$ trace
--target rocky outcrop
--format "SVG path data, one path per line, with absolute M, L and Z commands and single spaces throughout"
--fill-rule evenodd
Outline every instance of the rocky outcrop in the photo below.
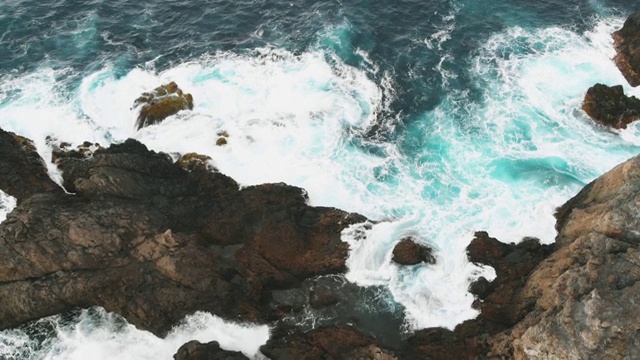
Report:
M 280 184 L 268 184 L 240 189 L 235 180 L 201 166 L 178 166 L 165 154 L 150 151 L 134 139 L 95 152 L 88 158 L 62 157 L 57 160 L 63 169 L 63 185 L 75 195 L 66 194 L 48 178 L 44 164 L 31 147 L 23 145 L 13 134 L 2 132 L 0 136 L 0 188 L 18 198 L 19 204 L 0 227 L 0 328 L 12 327 L 30 320 L 67 311 L 75 307 L 99 306 L 122 315 L 134 325 L 161 334 L 186 315 L 200 309 L 229 319 L 262 322 L 278 319 L 283 315 L 269 307 L 273 290 L 298 286 L 307 277 L 343 272 L 349 246 L 340 240 L 340 231 L 351 224 L 366 220 L 361 216 L 330 208 L 309 207 L 303 189 Z
M 628 17 L 624 24 L 623 28 L 613 33 L 614 43 L 617 53 L 614 60 L 620 70 L 631 86 L 636 86 L 640 85 L 640 12 L 637 12 Z
M 636 120 L 640 119 L 640 99 L 633 96 L 629 97 L 625 95 L 622 86 L 620 85 L 610 87 L 602 84 L 597 84 L 588 89 L 583 103 L 582 108 L 591 118 L 602 125 L 611 127 L 617 129 L 622 129 L 626 128 L 628 124 Z
M 175 164 L 168 155 L 154 152 L 133 140 L 79 156 L 62 156 L 56 160 L 63 170 L 63 186 L 75 195 L 65 193 L 48 178 L 44 164 L 28 140 L 0 130 L 0 188 L 18 199 L 19 204 L 0 226 L 0 328 L 76 308 L 97 305 L 122 315 L 133 324 L 161 335 L 184 316 L 200 309 L 230 319 L 275 324 L 271 340 L 260 350 L 271 359 L 365 359 L 578 358 L 630 358 L 640 346 L 640 318 L 634 306 L 640 302 L 640 157 L 633 158 L 592 182 L 556 212 L 558 237 L 555 245 L 541 245 L 536 238 L 526 238 L 518 244 L 505 244 L 479 231 L 466 250 L 470 261 L 493 266 L 498 277 L 491 282 L 483 278 L 471 285 L 480 315 L 449 330 L 438 328 L 419 330 L 408 340 L 388 333 L 397 329 L 394 317 L 357 308 L 379 296 L 378 292 L 342 282 L 340 275 L 346 270 L 347 245 L 340 240 L 340 232 L 350 225 L 367 219 L 335 209 L 308 206 L 304 190 L 282 184 L 268 184 L 240 189 L 235 181 L 212 168 L 208 158 L 191 153 Z M 245 355 L 222 351 L 217 344 L 188 343 L 175 356 L 181 359 L 240 359 Z M 330 320 L 315 328 L 304 328 L 296 314 L 304 316 L 307 311 L 326 311 Z
M 215 341 L 204 344 L 197 341 L 190 341 L 180 347 L 175 355 L 173 356 L 174 360 L 250 360 L 240 352 L 224 351 L 226 350 L 221 349 L 219 343 Z
M 635 307 L 640 301 L 640 194 L 640 157 L 634 157 L 595 180 L 559 209 L 556 214 L 558 234 L 555 252 L 539 264 L 535 271 L 530 275 L 518 297 L 514 298 L 513 305 L 523 309 L 529 306 L 530 310 L 510 331 L 490 339 L 491 356 L 506 356 L 518 359 L 533 358 L 633 358 L 640 347 L 640 317 Z
M 397 263 L 403 265 L 415 265 L 423 262 L 429 264 L 434 264 L 435 260 L 432 249 L 426 246 L 421 245 L 417 243 L 411 238 L 403 238 L 394 248 L 392 254 L 392 260 Z
M 271 339 L 260 349 L 262 353 L 271 359 L 316 359 L 339 360 L 398 360 L 397 356 L 391 351 L 380 347 L 375 339 L 364 335 L 349 327 L 326 327 L 304 333 L 297 331 L 280 330 L 272 335 Z
M 142 106 L 140 109 L 136 125 L 138 130 L 144 127 L 156 124 L 168 117 L 177 113 L 182 110 L 193 110 L 193 98 L 191 94 L 182 91 L 174 81 L 167 84 L 159 86 L 151 92 L 144 92 L 134 103 L 134 107 Z
M 0 129 L 0 175 L 0 189 L 14 197 L 20 202 L 33 195 L 38 193 L 53 192 L 62 192 L 58 185 L 53 182 L 48 175 L 44 161 L 40 158 L 32 141 L 16 134 Z

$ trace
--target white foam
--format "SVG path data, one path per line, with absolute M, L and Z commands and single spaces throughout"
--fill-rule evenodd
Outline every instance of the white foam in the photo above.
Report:
M 0 332 L 0 357 L 5 358 L 17 357 L 56 360 L 92 359 L 101 360 L 131 359 L 140 360 L 172 359 L 178 348 L 188 341 L 197 340 L 203 343 L 217 340 L 223 349 L 231 351 L 242 351 L 247 357 L 260 358 L 259 349 L 269 338 L 269 328 L 265 326 L 256 326 L 230 323 L 208 313 L 199 312 L 185 318 L 184 322 L 172 330 L 163 340 L 148 332 L 139 330 L 133 326 L 125 323 L 121 317 L 107 312 L 100 308 L 85 310 L 76 318 L 71 321 L 62 319 L 58 316 L 42 319 L 38 323 L 42 325 L 47 324 L 54 330 L 43 344 L 34 336 L 33 331 L 11 330 Z
M 5 220 L 6 220 L 7 215 L 15 208 L 17 203 L 15 198 L 7 194 L 0 190 L 0 223 L 1 223 Z

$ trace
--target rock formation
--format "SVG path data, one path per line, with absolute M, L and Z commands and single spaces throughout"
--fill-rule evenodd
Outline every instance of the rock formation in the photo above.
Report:
M 268 184 L 240 189 L 235 181 L 212 168 L 208 158 L 189 153 L 175 164 L 168 155 L 151 151 L 135 140 L 78 156 L 61 156 L 56 160 L 63 170 L 63 186 L 73 194 L 67 194 L 47 177 L 46 168 L 30 141 L 0 129 L 0 188 L 18 199 L 18 206 L 0 226 L 0 328 L 6 328 L 77 307 L 98 305 L 123 315 L 134 325 L 162 334 L 186 315 L 200 309 L 230 319 L 272 324 L 274 333 L 261 351 L 271 359 L 368 359 L 577 358 L 630 358 L 640 346 L 640 318 L 634 306 L 640 302 L 640 156 L 630 159 L 588 185 L 556 212 L 558 236 L 555 245 L 543 245 L 529 237 L 517 244 L 505 244 L 479 231 L 467 249 L 470 261 L 490 265 L 496 270 L 497 278 L 491 282 L 482 279 L 471 285 L 480 315 L 457 326 L 453 331 L 439 328 L 422 329 L 407 339 L 392 339 L 383 329 L 397 329 L 384 314 L 353 313 L 354 301 L 370 302 L 362 288 L 340 282 L 339 275 L 346 270 L 347 245 L 340 240 L 340 232 L 351 224 L 365 221 L 365 217 L 330 208 L 309 207 L 303 190 L 282 184 Z M 221 350 L 218 344 L 190 342 L 178 351 L 176 359 L 242 359 L 245 355 Z M 305 329 L 287 318 L 303 310 L 332 311 L 340 321 L 322 323 L 319 328 Z
M 620 70 L 631 86 L 636 86 L 640 85 L 640 12 L 637 12 L 628 17 L 624 24 L 623 28 L 613 33 L 614 43 L 617 53 L 614 60 Z
M 429 264 L 434 264 L 435 260 L 432 249 L 426 246 L 416 243 L 411 237 L 402 239 L 394 248 L 392 260 L 397 263 L 403 265 L 415 265 L 423 262 Z
M 621 85 L 611 87 L 601 84 L 597 84 L 588 89 L 583 104 L 582 109 L 593 119 L 600 124 L 617 129 L 626 128 L 628 124 L 636 120 L 640 119 L 640 99 L 633 96 L 629 97 L 625 95 Z
M 177 352 L 174 356 L 174 360 L 250 360 L 240 352 L 232 352 L 221 349 L 219 343 L 215 341 L 204 344 L 197 341 L 190 341 L 179 348 Z
M 138 130 L 144 127 L 159 123 L 166 118 L 177 113 L 182 110 L 193 110 L 193 98 L 191 94 L 183 92 L 174 81 L 167 84 L 159 86 L 151 92 L 145 92 L 134 102 L 134 107 L 142 106 L 140 109 L 136 125 Z
M 273 290 L 298 286 L 306 277 L 343 272 L 348 248 L 340 239 L 340 233 L 347 225 L 366 220 L 361 216 L 330 208 L 309 207 L 303 189 L 280 184 L 269 184 L 239 189 L 238 184 L 230 178 L 200 166 L 189 167 L 190 172 L 173 163 L 167 155 L 150 151 L 143 145 L 133 140 L 98 151 L 85 160 L 71 156 L 57 159 L 63 169 L 64 187 L 75 195 L 65 194 L 47 175 L 44 164 L 28 141 L 11 133 L 0 131 L 0 188 L 18 199 L 19 204 L 0 227 L 0 328 L 12 327 L 30 320 L 67 311 L 75 307 L 99 306 L 122 315 L 134 325 L 161 334 L 186 315 L 198 310 L 208 311 L 229 319 L 266 322 L 283 316 L 268 306 Z

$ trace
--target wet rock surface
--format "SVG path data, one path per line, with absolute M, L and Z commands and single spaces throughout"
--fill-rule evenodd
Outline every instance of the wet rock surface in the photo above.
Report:
M 0 187 L 18 198 L 19 204 L 0 227 L 0 328 L 12 327 L 30 320 L 67 311 L 75 307 L 99 306 L 122 315 L 134 325 L 161 334 L 186 315 L 197 310 L 208 311 L 229 319 L 262 322 L 279 317 L 268 307 L 272 290 L 298 286 L 305 278 L 344 271 L 348 246 L 340 240 L 340 232 L 348 225 L 365 220 L 362 216 L 346 213 L 336 209 L 309 207 L 303 189 L 280 184 L 269 184 L 239 189 L 238 184 L 229 177 L 197 166 L 188 171 L 177 165 L 165 154 L 150 151 L 134 139 L 97 152 L 85 159 L 73 157 L 59 158 L 65 188 L 76 195 L 66 194 L 46 176 L 44 162 L 30 149 L 25 147 L 11 134 L 2 131 L 0 142 L 4 156 L 0 158 Z
M 640 119 L 640 99 L 633 96 L 629 97 L 625 95 L 622 86 L 620 85 L 610 87 L 602 84 L 597 84 L 588 89 L 583 104 L 582 109 L 595 121 L 603 125 L 618 129 L 625 129 L 627 125 L 636 120 Z
M 240 352 L 224 351 L 226 350 L 221 349 L 219 343 L 215 341 L 204 344 L 197 341 L 190 341 L 180 347 L 175 355 L 173 356 L 174 360 L 248 360 L 250 359 Z
M 423 262 L 427 264 L 435 264 L 435 259 L 432 249 L 426 246 L 417 243 L 415 239 L 409 238 L 404 238 L 394 247 L 392 260 L 397 263 L 403 265 L 415 265 Z
M 182 91 L 174 81 L 169 83 L 162 85 L 150 92 L 143 93 L 134 103 L 134 107 L 140 107 L 139 114 L 136 124 L 136 128 L 138 129 L 159 123 L 168 117 L 177 114 L 180 110 L 193 110 L 193 98 L 191 94 Z
M 636 86 L 640 85 L 640 12 L 636 12 L 628 17 L 622 28 L 613 33 L 614 43 L 617 53 L 614 59 L 616 64 L 631 86 Z

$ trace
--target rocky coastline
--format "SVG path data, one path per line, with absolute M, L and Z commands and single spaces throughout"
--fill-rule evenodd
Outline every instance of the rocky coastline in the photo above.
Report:
M 313 329 L 300 328 L 285 319 L 305 309 L 332 309 L 339 311 L 368 290 L 339 280 L 345 272 L 349 245 L 341 241 L 341 232 L 351 225 L 371 222 L 363 216 L 333 208 L 308 206 L 305 190 L 284 184 L 266 184 L 242 188 L 231 178 L 217 171 L 206 156 L 190 153 L 175 161 L 169 155 L 148 150 L 145 145 L 132 139 L 104 148 L 93 144 L 74 150 L 60 144 L 51 160 L 62 171 L 64 190 L 50 179 L 45 163 L 30 140 L 0 128 L 0 189 L 17 199 L 17 205 L 0 227 L 0 329 L 11 328 L 39 318 L 96 305 L 124 316 L 131 324 L 162 336 L 186 315 L 203 310 L 230 320 L 271 325 L 273 334 L 260 351 L 269 359 L 460 359 L 634 358 L 640 346 L 640 317 L 634 307 L 640 300 L 640 155 L 628 160 L 591 182 L 556 211 L 558 237 L 554 245 L 541 245 L 536 238 L 526 238 L 517 244 L 505 244 L 480 230 L 466 249 L 469 261 L 494 267 L 498 278 L 491 282 L 481 277 L 469 287 L 480 315 L 450 330 L 439 328 L 421 329 L 407 338 L 392 339 L 366 321 L 334 321 Z M 621 87 L 596 86 L 588 91 L 583 110 L 604 125 L 622 129 L 638 117 L 633 108 L 640 99 L 625 99 Z M 640 13 L 636 13 L 613 35 L 618 53 L 615 61 L 632 86 L 640 69 Z M 164 96 L 180 106 L 167 110 L 168 116 L 193 107 L 193 98 L 171 83 L 137 100 L 138 105 L 144 103 L 139 128 L 162 120 L 158 112 L 149 110 Z M 194 341 L 182 345 L 174 359 L 246 359 L 245 354 L 223 350 L 217 342 L 204 344 Z M 405 267 L 436 262 L 433 251 L 409 239 L 400 239 L 393 260 Z M 383 321 L 393 332 L 402 319 L 388 318 Z

